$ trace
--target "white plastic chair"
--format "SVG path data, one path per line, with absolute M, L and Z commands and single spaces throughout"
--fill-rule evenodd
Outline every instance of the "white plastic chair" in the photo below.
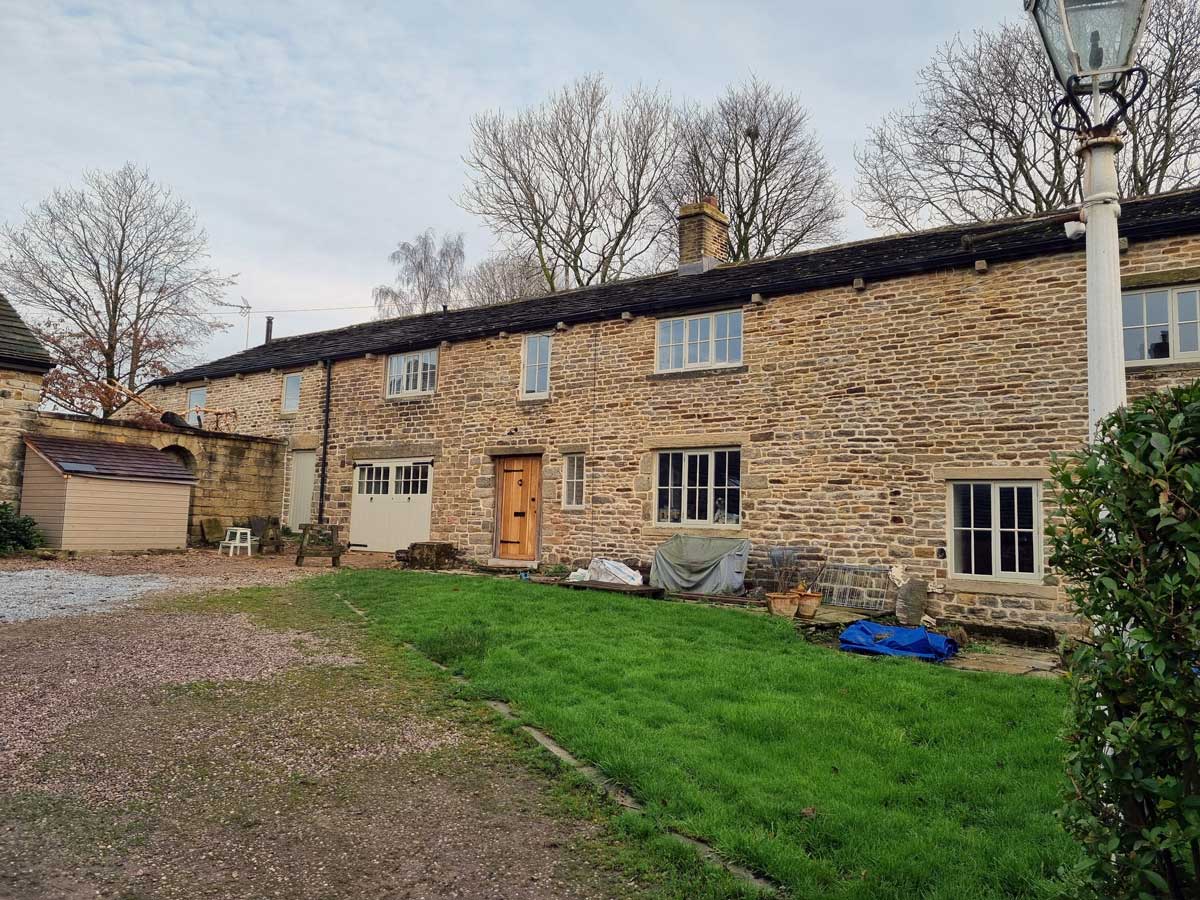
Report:
M 255 546 L 260 540 L 252 536 L 251 528 L 229 527 L 226 530 L 225 540 L 221 541 L 219 545 L 219 553 L 227 550 L 230 557 L 237 555 L 244 548 L 247 556 L 253 555 Z

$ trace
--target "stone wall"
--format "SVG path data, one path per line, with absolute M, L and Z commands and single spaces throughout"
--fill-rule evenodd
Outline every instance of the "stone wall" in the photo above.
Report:
M 201 519 L 217 517 L 226 525 L 255 516 L 278 515 L 282 500 L 282 469 L 283 445 L 281 441 L 262 437 L 187 431 L 167 428 L 150 428 L 129 422 L 95 420 L 42 412 L 28 430 L 34 433 L 120 443 L 147 444 L 177 455 L 197 476 L 189 511 L 189 532 L 192 538 L 199 538 Z
M 293 413 L 282 413 L 283 371 L 253 373 L 219 380 L 208 385 L 207 404 L 212 408 L 237 410 L 236 429 L 238 433 L 267 436 L 281 441 L 277 489 L 281 500 L 271 514 L 280 514 L 285 525 L 291 520 L 291 450 L 317 450 L 319 458 L 323 412 L 325 370 L 323 366 L 316 365 L 298 369 L 288 369 L 287 373 L 302 372 L 300 409 Z M 187 405 L 186 391 L 197 384 L 152 388 L 146 396 L 152 402 L 164 408 L 183 413 Z M 314 490 L 314 509 L 309 511 L 312 521 L 316 521 L 316 508 L 320 505 Z M 137 414 L 136 410 L 126 407 L 128 414 Z
M 1084 255 L 1078 252 L 990 266 L 986 272 L 951 270 L 777 298 L 744 305 L 744 364 L 738 368 L 668 375 L 654 374 L 655 320 L 644 316 L 578 325 L 553 334 L 550 399 L 519 400 L 522 335 L 499 336 L 442 347 L 438 390 L 433 396 L 402 400 L 384 398 L 385 358 L 342 360 L 333 365 L 327 518 L 349 523 L 355 459 L 428 455 L 434 457 L 432 538 L 455 543 L 470 557 L 486 559 L 494 554 L 494 457 L 508 453 L 539 453 L 543 458 L 541 561 L 574 564 L 598 555 L 649 560 L 656 545 L 683 528 L 654 525 L 652 493 L 656 449 L 734 446 L 742 448 L 743 523 L 731 529 L 696 531 L 741 536 L 754 542 L 758 561 L 773 544 L 801 547 L 841 563 L 899 566 L 931 582 L 930 612 L 959 619 L 1067 626 L 1072 620 L 1053 577 L 1034 584 L 961 582 L 947 572 L 947 491 L 950 478 L 1045 478 L 1052 452 L 1077 449 L 1087 436 Z M 320 369 L 306 379 L 301 413 L 289 421 L 279 415 L 282 372 L 216 380 L 208 386 L 210 405 L 238 407 L 240 428 L 294 440 L 297 433 L 320 439 Z M 1200 263 L 1200 240 L 1178 239 L 1135 245 L 1121 258 L 1125 273 L 1165 272 Z M 586 453 L 586 508 L 561 508 L 562 458 L 568 452 Z M 1196 377 L 1200 366 L 1130 369 L 1131 394 Z M 182 411 L 185 385 L 152 393 L 154 402 Z
M 39 374 L 0 368 L 0 502 L 11 502 L 15 504 L 19 500 L 24 454 L 24 447 L 21 436 L 37 418 L 37 409 L 40 399 L 43 376 Z

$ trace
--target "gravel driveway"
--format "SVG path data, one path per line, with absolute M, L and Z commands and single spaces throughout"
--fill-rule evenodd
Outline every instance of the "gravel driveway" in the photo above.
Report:
M 43 560 L 29 557 L 0 559 L 0 624 L 91 612 L 110 612 L 148 595 L 179 595 L 250 586 L 279 585 L 328 571 L 318 566 L 295 567 L 291 555 L 230 558 L 210 550 L 193 550 L 180 554 L 127 554 L 87 557 L 71 560 Z M 344 559 L 348 568 L 388 565 L 388 559 L 377 554 L 349 554 Z

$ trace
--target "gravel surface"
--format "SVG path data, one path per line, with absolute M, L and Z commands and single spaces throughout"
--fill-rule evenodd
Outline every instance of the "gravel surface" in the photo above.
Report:
M 608 900 L 640 893 L 638 884 L 573 852 L 578 845 L 595 840 L 596 826 L 551 813 L 547 785 L 514 758 L 512 749 L 422 670 L 396 669 L 357 644 L 359 630 L 333 620 L 317 619 L 302 596 L 275 595 L 230 599 L 229 603 L 128 606 L 109 615 L 48 618 L 0 626 L 0 900 L 54 900 L 103 897 L 154 900 L 327 900 L 356 897 L 492 900 Z M 266 630 L 238 608 L 266 610 L 275 627 Z
M 0 573 L 0 622 L 10 622 L 95 611 L 110 610 L 141 595 L 182 587 L 184 582 L 196 579 L 179 579 L 156 575 L 103 576 L 58 569 L 36 569 L 28 571 L 12 571 Z
M 192 550 L 178 554 L 127 554 L 86 557 L 68 560 L 21 557 L 0 559 L 0 624 L 90 612 L 109 612 L 145 596 L 182 595 L 257 586 L 277 586 L 331 571 L 318 565 L 295 566 L 292 554 L 232 558 L 210 550 Z M 387 566 L 392 560 L 380 554 L 350 554 L 342 559 L 349 568 Z

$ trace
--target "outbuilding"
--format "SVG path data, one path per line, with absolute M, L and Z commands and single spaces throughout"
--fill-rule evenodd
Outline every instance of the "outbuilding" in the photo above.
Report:
M 178 457 L 148 445 L 35 435 L 25 435 L 26 454 L 20 512 L 35 519 L 50 548 L 84 551 L 106 550 L 129 551 L 186 547 L 190 496 L 196 478 Z

